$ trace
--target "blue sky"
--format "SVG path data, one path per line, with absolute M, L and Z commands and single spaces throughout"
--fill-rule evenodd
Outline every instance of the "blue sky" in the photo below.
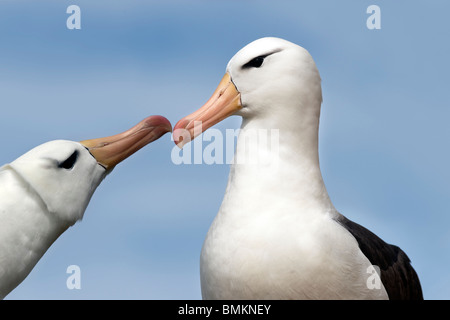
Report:
M 8 163 L 33 147 L 50 140 L 61 139 L 80 140 L 105 136 L 124 131 L 149 115 L 165 115 L 173 124 L 208 100 L 224 73 L 228 60 L 247 43 L 264 36 L 281 37 L 305 47 L 313 56 L 321 74 L 324 100 L 322 107 L 320 134 L 320 158 L 322 171 L 328 191 L 337 209 L 349 218 L 369 228 L 386 241 L 400 246 L 409 256 L 420 277 L 426 299 L 450 299 L 450 216 L 448 210 L 450 171 L 448 167 L 450 152 L 448 147 L 450 110 L 448 91 L 450 65 L 448 61 L 450 26 L 447 21 L 450 4 L 442 0 L 412 2 L 404 1 L 224 1 L 38 1 L 1 0 L 0 5 L 0 164 Z M 199 256 L 204 237 L 221 203 L 229 171 L 228 165 L 174 165 L 170 157 L 173 146 L 170 136 L 166 135 L 118 166 L 96 191 L 83 219 L 60 237 L 48 251 L 23 283 L 6 298 L 13 299 L 200 299 Z M 66 29 L 67 7 L 73 3 L 81 8 L 81 30 Z M 381 30 L 367 30 L 367 7 L 373 3 L 381 7 Z M 81 290 L 70 290 L 66 288 L 67 267 L 74 264 L 81 268 Z M 216 126 L 222 130 L 240 127 L 240 118 L 232 117 Z

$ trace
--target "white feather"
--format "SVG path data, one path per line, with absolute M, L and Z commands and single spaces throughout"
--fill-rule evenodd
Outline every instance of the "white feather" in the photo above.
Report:
M 267 165 L 267 156 L 271 151 L 267 144 L 259 144 L 249 149 L 256 150 L 257 163 L 236 163 L 232 165 L 228 184 L 222 205 L 206 237 L 201 254 L 201 282 L 203 299 L 387 299 L 387 294 L 383 286 L 380 290 L 371 290 L 367 285 L 369 261 L 361 252 L 355 239 L 333 219 L 339 215 L 329 197 L 320 172 L 318 150 L 318 127 L 322 98 L 319 72 L 312 58 L 306 50 L 285 40 L 274 38 L 264 38 L 252 42 L 237 53 L 230 61 L 226 69 L 240 94 L 243 107 L 239 113 L 243 118 L 242 130 L 238 139 L 236 154 L 249 147 L 244 131 L 279 129 L 279 146 L 274 165 Z M 260 68 L 243 69 L 242 65 L 254 58 L 272 52 Z
M 91 197 L 97 187 L 105 176 L 106 172 L 80 143 L 70 141 L 58 140 L 48 142 L 33 149 L 11 163 L 0 168 L 0 298 L 2 299 L 12 290 L 23 281 L 54 241 L 69 227 L 82 218 Z M 68 158 L 75 151 L 79 152 L 76 164 L 71 170 L 59 168 L 57 164 Z

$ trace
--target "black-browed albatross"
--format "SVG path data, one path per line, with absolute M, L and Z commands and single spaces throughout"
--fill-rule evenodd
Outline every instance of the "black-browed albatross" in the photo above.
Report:
M 203 245 L 200 264 L 202 295 L 204 299 L 423 299 L 419 280 L 406 254 L 396 246 L 388 244 L 367 229 L 348 219 L 337 211 L 330 200 L 320 172 L 318 150 L 318 128 L 322 97 L 320 76 L 312 57 L 304 48 L 282 39 L 274 38 L 262 38 L 251 43 L 239 51 L 229 62 L 225 75 L 210 100 L 199 110 L 180 120 L 174 128 L 174 140 L 180 147 L 211 126 L 231 115 L 240 115 L 243 119 L 240 134 L 237 141 L 235 160 L 238 154 L 248 152 L 256 162 L 236 161 L 231 167 L 228 183 L 222 204 L 209 230 Z M 279 141 L 275 156 L 271 145 L 251 140 L 245 132 L 278 129 Z M 373 271 L 379 266 L 381 278 Z
M 12 162 L 0 167 L 0 299 L 2 299 L 24 280 L 54 241 L 68 228 L 81 219 L 94 192 L 105 176 L 111 172 L 116 165 L 149 143 L 159 138 L 164 134 L 171 131 L 171 124 L 166 118 L 159 116 L 152 116 L 145 119 L 132 128 L 122 133 L 109 137 L 78 142 L 63 140 L 50 141 L 34 148 Z

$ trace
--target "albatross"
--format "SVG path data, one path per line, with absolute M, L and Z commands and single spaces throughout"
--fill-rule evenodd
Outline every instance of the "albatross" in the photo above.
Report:
M 2 299 L 22 282 L 51 245 L 64 231 L 81 219 L 95 190 L 101 182 L 112 170 L 119 163 L 146 145 L 172 130 L 170 122 L 162 116 L 150 116 L 123 133 L 108 137 L 77 142 L 64 140 L 56 140 L 48 142 L 34 148 L 10 163 L 0 167 L 0 298 Z
M 181 119 L 174 127 L 173 135 L 175 143 L 181 147 L 205 130 L 231 115 L 239 115 L 243 119 L 236 146 L 235 160 L 231 167 L 226 191 L 218 213 L 209 229 L 201 251 L 200 266 L 202 298 L 207 299 L 423 299 L 419 279 L 407 256 L 399 247 L 387 243 L 370 231 L 339 213 L 330 200 L 319 168 L 318 141 L 319 116 L 322 100 L 321 79 L 314 60 L 306 49 L 283 39 L 269 37 L 256 40 L 243 48 L 229 61 L 225 75 L 210 99 L 197 111 Z M 261 132 L 261 130 L 278 130 L 277 147 L 249 138 L 249 132 Z M 250 154 L 252 161 L 235 161 L 239 153 Z

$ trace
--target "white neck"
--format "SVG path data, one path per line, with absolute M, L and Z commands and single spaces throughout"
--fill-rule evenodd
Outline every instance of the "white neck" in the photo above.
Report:
M 319 112 L 311 114 L 301 120 L 294 122 L 280 116 L 274 115 L 270 117 L 253 118 L 248 121 L 244 118 L 237 144 L 234 164 L 232 165 L 225 198 L 220 211 L 226 213 L 238 210 L 238 215 L 268 213 L 291 212 L 294 205 L 296 209 L 296 214 L 313 215 L 320 213 L 335 213 L 335 209 L 327 193 L 319 167 L 318 138 Z M 275 137 L 274 141 L 269 138 L 267 143 L 255 143 L 254 137 L 259 134 Z M 278 207 L 273 207 L 276 202 Z M 250 158 L 243 156 L 247 154 Z
M 0 298 L 4 298 L 8 293 L 21 283 L 55 240 L 66 230 L 68 226 L 63 224 L 61 220 L 57 219 L 47 211 L 41 200 L 17 174 L 10 167 L 6 166 L 0 169 L 0 192 L 3 196 L 0 200 L 0 218 L 1 222 L 0 229 Z

